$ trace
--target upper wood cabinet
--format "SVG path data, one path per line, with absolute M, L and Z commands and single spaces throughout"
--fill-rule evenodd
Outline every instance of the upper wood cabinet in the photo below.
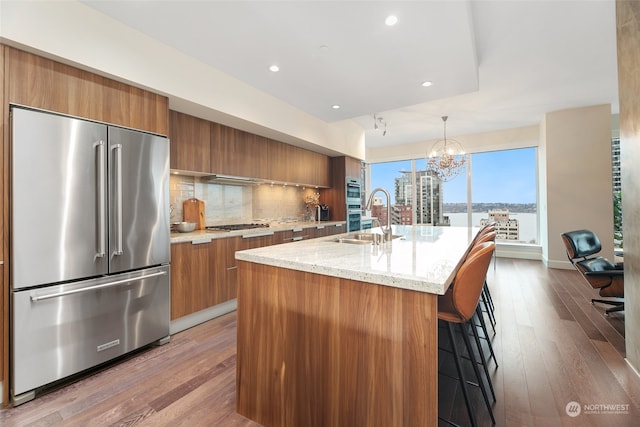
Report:
M 207 173 L 211 172 L 210 155 L 211 123 L 212 122 L 174 111 L 170 111 L 169 116 L 169 135 L 171 144 L 170 155 L 170 167 L 173 169 Z
M 270 179 L 268 170 L 269 166 L 268 145 L 262 137 L 243 131 L 216 123 L 212 123 L 211 134 L 211 173 L 265 179 Z
M 250 133 L 218 124 L 212 122 L 211 129 L 211 172 L 226 175 L 247 177 L 282 182 L 326 187 L 330 186 L 330 160 L 327 156 Z
M 7 85 L 5 104 L 14 103 L 122 126 L 164 135 L 168 135 L 168 99 L 163 96 L 35 55 L 4 45 L 5 57 L 5 73 L 4 80 Z

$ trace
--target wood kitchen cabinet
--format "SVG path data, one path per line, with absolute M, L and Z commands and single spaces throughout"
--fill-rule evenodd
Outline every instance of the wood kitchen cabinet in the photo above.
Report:
M 171 316 L 172 320 L 206 309 L 237 297 L 237 266 L 234 253 L 239 250 L 255 248 L 274 244 L 274 232 L 266 236 L 246 237 L 239 236 L 206 240 L 171 244 Z
M 309 239 L 312 233 L 310 228 L 306 228 L 298 227 L 293 229 L 281 232 L 281 239 L 280 243 L 289 243 L 297 241 Z
M 211 290 L 212 284 L 212 278 L 210 264 L 210 243 L 195 244 L 186 243 L 171 244 L 171 319 L 173 320 L 206 308 L 213 304 L 213 298 Z
M 332 227 L 329 230 L 328 235 L 338 234 L 345 233 L 346 231 L 346 224 L 344 223 L 339 223 L 341 224 L 336 224 Z
M 320 190 L 320 200 L 331 207 L 330 219 L 333 221 L 346 221 L 346 178 L 353 178 L 361 179 L 361 161 L 351 157 L 343 156 L 331 158 L 331 169 L 332 183 L 331 188 Z
M 330 160 L 328 156 L 284 143 L 219 124 L 211 122 L 211 145 L 210 156 L 211 172 L 226 175 L 245 177 L 315 186 L 327 187 L 331 185 Z
M 211 172 L 226 175 L 265 179 L 270 179 L 268 175 L 268 145 L 263 138 L 253 134 L 212 122 L 211 127 L 210 157 L 211 161 Z
M 325 225 L 324 229 L 318 230 L 319 235 L 317 237 L 325 236 L 329 236 L 337 234 L 345 233 L 346 232 L 346 228 L 344 224 L 340 223 L 340 224 Z
M 331 186 L 330 163 L 330 158 L 327 156 L 297 147 L 282 143 L 272 141 L 269 147 L 269 152 L 268 157 L 270 164 L 270 177 L 277 181 L 303 184 L 316 186 L 327 187 Z
M 247 237 L 233 237 L 222 239 L 218 239 L 224 246 L 224 256 L 220 257 L 224 260 L 224 267 L 221 271 L 220 282 L 219 286 L 225 299 L 221 302 L 237 297 L 237 262 L 235 258 L 235 252 L 237 251 L 267 246 L 274 244 L 273 234 L 265 236 Z
M 317 238 L 326 236 L 330 235 L 329 233 L 331 229 L 336 227 L 323 225 L 318 225 L 311 230 L 313 230 L 310 234 L 310 238 Z
M 211 172 L 210 156 L 211 122 L 175 111 L 169 111 L 170 163 L 170 168 L 179 170 L 209 173 Z
M 280 231 L 269 231 L 253 233 L 255 235 L 234 236 L 183 243 L 172 243 L 171 248 L 171 320 L 179 318 L 233 299 L 237 297 L 238 282 L 237 271 L 238 266 L 235 256 L 236 251 L 244 250 L 336 234 L 344 232 L 343 224 L 321 224 L 317 226 Z
M 169 111 L 169 128 L 171 143 L 171 169 L 252 178 L 312 186 L 327 187 L 331 186 L 331 161 L 328 156 L 227 126 L 173 111 Z
M 5 104 L 13 103 L 108 123 L 168 136 L 168 98 L 160 95 L 29 53 L 4 45 L 5 59 L 5 82 L 7 87 Z
M 234 254 L 235 252 L 236 238 L 223 238 L 221 239 L 214 239 L 211 244 L 212 248 L 210 252 L 210 263 L 213 269 L 212 275 L 213 277 L 212 284 L 214 296 L 211 302 L 211 306 L 233 299 L 237 297 L 237 275 Z

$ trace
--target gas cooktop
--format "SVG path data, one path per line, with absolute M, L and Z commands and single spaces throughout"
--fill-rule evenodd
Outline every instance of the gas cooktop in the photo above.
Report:
M 220 231 L 229 231 L 249 229 L 260 228 L 268 228 L 270 224 L 251 223 L 249 224 L 235 224 L 225 225 L 207 226 L 205 230 Z

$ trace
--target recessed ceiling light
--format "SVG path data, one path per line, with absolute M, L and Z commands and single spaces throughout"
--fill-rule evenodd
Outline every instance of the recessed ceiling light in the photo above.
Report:
M 340 106 L 340 105 L 335 104 L 331 106 L 333 107 L 332 108 L 337 110 L 338 109 L 342 108 Z
M 271 65 L 269 68 L 269 70 L 273 72 L 277 72 L 279 71 L 279 67 L 276 65 Z
M 433 84 L 432 81 L 424 81 L 421 85 L 424 87 L 428 87 L 432 85 Z
M 385 24 L 388 26 L 393 26 L 398 23 L 398 18 L 394 15 L 389 15 L 385 20 Z

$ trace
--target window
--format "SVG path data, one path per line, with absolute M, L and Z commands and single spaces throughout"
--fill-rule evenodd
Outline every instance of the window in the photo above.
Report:
M 405 208 L 412 205 L 413 195 L 413 190 L 410 179 L 407 182 L 407 175 L 411 177 L 412 171 L 412 160 L 405 161 L 370 164 L 369 166 L 370 188 L 365 188 L 368 195 L 374 188 L 383 188 L 390 192 L 391 200 L 391 224 L 413 224 L 413 218 L 411 210 Z M 371 215 L 379 220 L 381 224 L 385 224 L 387 220 L 387 203 L 383 193 L 379 192 L 375 195 L 371 210 Z
M 427 172 L 425 158 L 396 162 L 370 164 L 368 168 L 370 187 L 366 189 L 367 195 L 374 187 L 382 187 L 390 191 L 392 196 L 392 224 L 422 224 L 464 226 L 480 226 L 489 221 L 496 221 L 498 225 L 498 239 L 515 243 L 538 243 L 537 192 L 537 148 L 526 148 L 470 154 L 464 171 L 459 176 L 448 182 L 443 182 Z M 375 196 L 379 207 L 386 206 L 386 201 L 379 199 Z M 372 210 L 372 216 L 378 216 L 380 209 Z
M 535 147 L 509 150 L 471 154 L 472 210 L 473 225 L 482 225 L 489 221 L 497 221 L 497 240 L 522 243 L 530 243 L 534 244 L 538 242 L 537 191 L 537 162 L 536 158 L 537 154 Z

